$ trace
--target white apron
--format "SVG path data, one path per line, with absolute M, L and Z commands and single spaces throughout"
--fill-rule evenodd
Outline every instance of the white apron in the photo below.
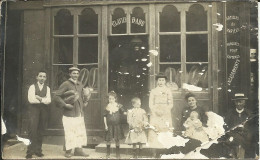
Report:
M 77 147 L 81 148 L 82 146 L 87 145 L 87 137 L 86 130 L 85 126 L 84 117 L 69 117 L 63 116 L 62 120 L 64 129 L 65 137 L 65 142 L 66 150 L 69 150 Z

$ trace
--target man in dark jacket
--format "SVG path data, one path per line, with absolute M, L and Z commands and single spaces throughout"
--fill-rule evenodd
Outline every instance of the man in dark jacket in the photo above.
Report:
M 79 73 L 79 69 L 76 67 L 72 67 L 69 69 L 70 73 L 70 78 L 66 81 L 62 83 L 55 95 L 55 98 L 58 105 L 59 106 L 63 108 L 63 115 L 62 119 L 65 135 L 65 146 L 66 150 L 65 157 L 70 158 L 72 155 L 72 149 L 75 149 L 74 154 L 76 156 L 82 156 L 87 157 L 88 155 L 87 154 L 83 152 L 82 147 L 83 146 L 87 145 L 87 137 L 84 119 L 84 116 L 83 107 L 87 106 L 88 100 L 89 99 L 84 96 L 84 89 L 82 83 L 78 81 Z
M 42 141 L 43 133 L 46 123 L 47 109 L 47 105 L 51 103 L 50 89 L 45 83 L 47 76 L 45 71 L 39 71 L 36 77 L 37 81 L 36 83 L 31 85 L 28 91 L 28 100 L 30 104 L 28 107 L 29 121 L 29 138 L 31 143 L 30 144 L 27 149 L 27 153 L 26 158 L 32 158 L 32 154 L 33 156 L 34 154 L 39 157 L 43 157 L 44 156 L 42 152 Z
M 250 137 L 251 139 L 250 132 L 245 125 L 248 120 L 249 120 L 250 116 L 249 111 L 245 108 L 247 97 L 245 97 L 244 93 L 236 93 L 233 98 L 232 101 L 234 101 L 235 106 L 228 114 L 225 119 L 227 125 L 226 129 L 229 130 L 231 130 L 226 134 L 229 134 L 231 138 L 232 139 L 233 139 L 231 144 L 233 145 L 233 151 L 235 158 L 244 158 L 245 156 L 245 149 L 247 149 L 249 144 L 248 144 Z

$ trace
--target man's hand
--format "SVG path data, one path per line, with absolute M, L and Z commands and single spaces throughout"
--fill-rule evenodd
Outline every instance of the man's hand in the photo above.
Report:
M 35 95 L 36 99 L 40 101 L 41 102 L 42 101 L 42 97 L 41 97 L 37 95 Z
M 109 126 L 105 125 L 105 130 L 108 131 L 108 127 Z
M 73 105 L 69 104 L 67 104 L 66 103 L 65 108 L 69 109 L 73 109 Z

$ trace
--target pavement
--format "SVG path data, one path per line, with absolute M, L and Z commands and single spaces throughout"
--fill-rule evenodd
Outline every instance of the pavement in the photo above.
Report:
M 11 146 L 4 146 L 3 150 L 2 159 L 25 159 L 27 148 L 27 146 L 23 143 L 22 142 Z M 40 158 L 33 155 L 33 159 L 67 159 L 64 156 L 63 146 L 62 145 L 44 144 L 43 144 L 42 148 L 44 156 L 45 157 L 40 157 Z M 83 149 L 85 153 L 89 154 L 89 157 L 85 157 L 73 156 L 69 159 L 105 159 L 106 153 L 104 153 L 96 152 L 95 149 L 89 148 L 85 148 Z M 131 159 L 132 156 L 130 155 L 122 154 L 120 155 L 122 159 Z M 111 154 L 111 159 L 116 159 L 115 154 Z

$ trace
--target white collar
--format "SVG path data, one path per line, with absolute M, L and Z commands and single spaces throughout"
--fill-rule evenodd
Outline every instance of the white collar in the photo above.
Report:
M 242 113 L 244 111 L 244 107 L 242 110 L 238 110 L 236 107 L 236 110 L 238 113 Z
M 45 83 L 41 84 L 38 82 L 37 81 L 38 86 L 43 86 L 44 84 Z

